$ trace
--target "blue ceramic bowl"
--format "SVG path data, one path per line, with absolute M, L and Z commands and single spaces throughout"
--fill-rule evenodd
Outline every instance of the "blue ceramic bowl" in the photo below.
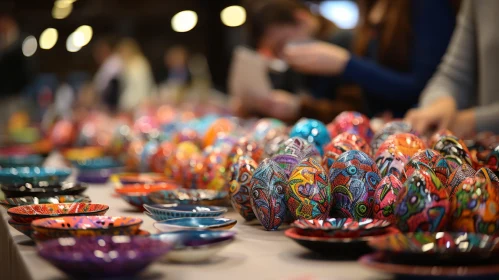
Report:
M 64 272 L 76 278 L 82 278 L 86 279 L 110 277 L 129 277 L 135 275 L 144 269 L 153 262 L 170 251 L 174 244 L 165 240 L 160 240 L 139 236 L 102 236 L 100 237 L 71 237 L 55 239 L 40 243 L 37 248 L 39 255 Z
M 118 173 L 123 171 L 123 167 L 116 167 L 114 168 L 91 169 L 80 169 L 77 177 L 77 181 L 80 182 L 95 184 L 102 184 L 106 183 L 113 174 Z
M 237 222 L 237 220 L 227 218 L 205 217 L 192 217 L 188 218 L 180 218 L 167 220 L 154 223 L 155 228 L 162 232 L 166 232 L 184 230 L 227 230 L 233 227 Z
M 22 155 L 4 156 L 0 156 L 0 165 L 2 168 L 17 167 L 21 167 L 40 166 L 43 162 L 43 157 L 39 155 L 33 155 L 35 154 L 31 155 Z
M 41 182 L 45 182 L 48 184 L 54 184 L 59 183 L 65 180 L 71 173 L 71 169 L 46 168 L 42 167 L 20 167 L 16 168 L 12 168 L 0 169 L 0 184 L 7 185 L 16 185 L 28 183 L 33 184 L 37 184 Z
M 177 189 L 175 190 L 164 190 L 153 192 L 149 194 L 149 198 L 153 201 L 158 204 L 185 204 L 208 205 L 224 205 L 228 197 L 228 193 L 224 191 L 207 190 L 197 189 Z
M 160 221 L 167 220 L 175 218 L 192 217 L 217 217 L 222 215 L 227 212 L 227 208 L 223 207 L 207 206 L 194 205 L 182 204 L 170 204 L 158 205 L 160 204 L 151 205 L 143 204 L 144 208 L 150 213 L 155 220 Z
M 107 169 L 118 168 L 123 166 L 123 165 L 111 157 L 100 157 L 102 158 L 97 158 L 85 160 L 77 161 L 72 161 L 73 166 L 80 170 L 86 170 Z

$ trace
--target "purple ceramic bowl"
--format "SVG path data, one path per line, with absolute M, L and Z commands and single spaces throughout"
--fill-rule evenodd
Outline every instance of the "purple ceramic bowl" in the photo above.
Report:
M 152 239 L 147 237 L 135 236 L 102 236 L 100 237 L 83 237 L 75 238 L 71 237 L 55 239 L 44 242 L 37 245 L 39 255 L 67 274 L 79 278 L 89 278 L 133 276 L 144 269 L 154 261 L 168 252 L 172 247 L 174 243 Z
M 111 175 L 122 172 L 122 168 L 105 168 L 101 169 L 80 169 L 77 178 L 78 183 L 79 182 L 95 184 L 102 184 L 106 183 Z

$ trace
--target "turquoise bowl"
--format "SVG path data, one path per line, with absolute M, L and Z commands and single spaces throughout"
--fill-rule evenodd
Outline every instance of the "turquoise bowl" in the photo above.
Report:
M 169 220 L 169 219 L 189 217 L 217 217 L 222 215 L 227 212 L 227 208 L 223 207 L 209 206 L 192 205 L 186 204 L 167 204 L 159 205 L 161 204 L 150 205 L 144 204 L 143 206 L 153 219 L 157 221 Z
M 71 173 L 71 169 L 48 168 L 42 167 L 14 167 L 12 168 L 0 169 L 0 184 L 7 185 L 16 185 L 28 183 L 33 184 L 37 184 L 41 182 L 46 182 L 49 184 L 54 184 L 59 183 L 67 179 Z

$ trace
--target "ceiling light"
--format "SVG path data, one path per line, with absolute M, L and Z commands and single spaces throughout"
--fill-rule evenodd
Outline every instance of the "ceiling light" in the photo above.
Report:
M 41 50 L 42 49 L 46 49 L 46 50 L 50 49 L 56 44 L 58 37 L 58 33 L 56 29 L 52 28 L 48 28 L 44 30 L 40 36 L 39 42 Z
M 197 15 L 194 11 L 187 10 L 178 13 L 173 17 L 171 21 L 172 29 L 177 32 L 187 32 L 193 29 L 196 25 L 198 20 L 198 16 Z
M 30 57 L 36 52 L 37 48 L 37 41 L 35 37 L 33 36 L 28 36 L 28 38 L 27 36 L 23 42 L 22 47 L 23 56 Z
M 221 19 L 223 23 L 227 26 L 231 27 L 235 27 L 240 26 L 245 23 L 246 19 L 246 11 L 243 7 L 234 5 L 236 6 L 230 6 L 221 11 Z

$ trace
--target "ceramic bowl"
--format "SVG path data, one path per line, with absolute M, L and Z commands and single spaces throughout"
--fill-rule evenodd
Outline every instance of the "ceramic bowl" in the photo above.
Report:
M 33 233 L 33 228 L 32 228 L 30 223 L 23 223 L 17 222 L 12 219 L 9 219 L 8 222 L 11 226 L 25 235 L 31 238 L 31 237 Z
M 180 189 L 176 190 L 154 192 L 149 195 L 149 197 L 154 203 L 159 204 L 170 204 L 174 203 L 181 204 L 214 205 L 224 205 L 228 198 L 228 192 L 222 191 L 209 190 L 193 189 Z
M 79 170 L 88 170 L 105 169 L 109 169 L 121 167 L 123 165 L 111 157 L 99 157 L 101 158 L 96 158 L 84 160 L 79 160 L 71 162 L 73 166 Z
M 41 234 L 40 232 L 33 230 L 32 234 L 31 235 L 31 239 L 36 243 L 40 243 L 59 238 L 65 238 L 63 237 L 53 237 Z M 139 229 L 138 231 L 133 234 L 129 234 L 125 236 L 139 236 L 148 237 L 151 235 L 148 231 Z M 111 235 L 102 235 L 105 236 L 113 236 Z M 69 237 L 73 237 L 71 236 L 67 236 L 66 238 Z M 86 237 L 90 237 L 88 236 L 83 236 Z M 77 238 L 79 237 L 74 237 Z
M 143 204 L 155 204 L 148 196 L 150 193 L 162 190 L 173 190 L 178 188 L 178 185 L 171 183 L 158 183 L 156 184 L 135 184 L 125 185 L 119 188 L 114 189 L 120 196 L 122 198 L 131 205 L 139 209 L 143 209 Z
M 202 229 L 207 230 L 226 230 L 230 229 L 236 225 L 237 220 L 225 218 L 203 217 L 191 217 L 189 218 L 179 218 L 162 221 L 154 223 L 154 227 L 161 232 L 177 231 L 182 230 L 198 230 Z
M 43 161 L 44 160 L 42 156 L 34 154 L 29 154 L 27 155 L 16 155 L 6 156 L 0 155 L 0 165 L 2 168 L 17 167 L 39 166 L 42 165 Z
M 32 184 L 28 183 L 20 185 L 2 185 L 0 189 L 4 192 L 5 196 L 10 198 L 15 197 L 33 196 L 34 197 L 43 198 L 64 195 L 79 195 L 85 191 L 88 187 L 88 185 L 83 183 L 65 182 L 51 185 L 42 184 Z
M 67 274 L 75 277 L 88 279 L 95 278 L 133 276 L 144 269 L 153 262 L 170 251 L 173 246 L 172 242 L 157 240 L 140 236 L 103 236 L 97 237 L 62 238 L 51 240 L 38 244 L 37 249 L 40 256 Z
M 124 185 L 133 184 L 145 184 L 166 183 L 172 183 L 172 180 L 168 178 L 164 175 L 156 173 L 120 173 L 112 176 L 112 181 L 115 183 Z
M 18 185 L 27 183 L 36 184 L 41 182 L 45 182 L 49 184 L 59 183 L 65 180 L 71 173 L 71 169 L 46 168 L 44 167 L 14 167 L 10 168 L 0 169 L 0 184 L 7 185 Z
M 107 182 L 112 175 L 113 174 L 118 173 L 122 171 L 122 167 L 116 167 L 114 168 L 91 169 L 80 169 L 78 173 L 77 180 L 79 182 L 89 183 L 94 184 L 103 184 Z
M 310 220 L 301 219 L 294 222 L 292 226 L 298 229 L 298 232 L 303 235 L 321 237 L 319 236 L 329 237 L 355 237 L 372 236 L 386 233 L 387 228 L 391 225 L 390 221 L 365 218 L 358 221 L 350 218 L 330 218 L 325 220 L 318 219 Z
M 173 250 L 166 256 L 169 261 L 183 263 L 198 263 L 207 261 L 226 246 L 234 240 L 235 232 L 227 231 L 213 231 L 202 230 L 198 231 L 180 231 L 164 233 L 150 236 L 152 239 L 156 239 L 175 244 Z
M 71 216 L 67 217 L 46 218 L 33 221 L 32 224 L 33 229 L 43 235 L 50 237 L 72 237 L 89 236 L 112 235 L 132 235 L 136 233 L 142 223 L 142 219 L 131 217 L 90 216 Z
M 153 218 L 158 221 L 169 220 L 169 219 L 189 217 L 217 217 L 222 215 L 227 212 L 227 208 L 223 207 L 209 206 L 192 205 L 186 204 L 155 204 L 153 205 L 144 205 L 145 210 L 152 214 Z
M 104 153 L 103 149 L 100 147 L 95 147 L 90 146 L 86 147 L 72 148 L 65 149 L 62 153 L 65 158 L 70 161 L 83 161 L 102 157 Z
M 39 198 L 31 196 L 19 197 L 7 198 L 3 200 L 0 200 L 0 205 L 7 209 L 18 206 L 26 205 L 45 204 L 69 203 L 78 202 L 83 202 L 90 203 L 91 201 L 88 196 L 78 195 L 60 195 L 62 196 L 45 197 Z
M 464 264 L 473 260 L 486 259 L 499 253 L 499 239 L 488 235 L 469 233 L 455 233 L 439 232 L 435 233 L 423 232 L 418 232 L 414 233 L 401 233 L 377 238 L 370 241 L 369 245 L 375 249 L 386 253 L 395 255 L 400 258 L 429 262 L 434 261 L 457 261 L 462 260 Z
M 93 216 L 104 215 L 110 207 L 103 204 L 97 204 L 78 202 L 80 203 L 43 204 L 18 206 L 8 209 L 7 212 L 15 222 L 29 223 L 35 220 L 44 218 L 68 216 Z

